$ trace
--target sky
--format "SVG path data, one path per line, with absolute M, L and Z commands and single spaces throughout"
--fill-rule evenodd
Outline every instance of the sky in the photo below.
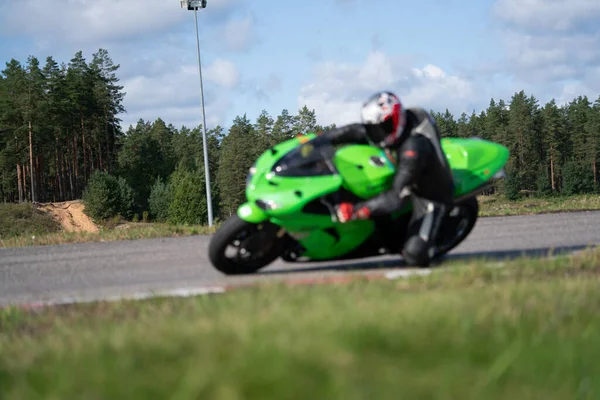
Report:
M 440 111 L 449 110 L 457 117 L 462 113 L 479 112 L 487 107 L 491 98 L 509 100 L 514 93 L 522 90 L 537 97 L 542 104 L 553 98 L 561 105 L 582 94 L 596 100 L 600 94 L 600 0 L 366 0 L 208 0 L 206 8 L 198 11 L 198 18 L 207 127 L 230 126 L 234 118 L 246 114 L 253 122 L 263 109 L 275 117 L 285 108 L 294 114 L 304 105 L 315 110 L 319 124 L 340 124 L 360 121 L 360 104 L 373 92 L 384 89 L 396 92 L 407 106 L 417 106 Z M 194 18 L 194 12 L 181 8 L 179 0 L 0 0 L 0 69 L 12 58 L 25 62 L 30 54 L 38 57 L 42 63 L 49 54 L 60 62 L 67 62 L 81 49 L 88 62 L 99 48 L 107 49 L 114 62 L 120 65 L 118 75 L 124 88 L 126 113 L 120 116 L 124 130 L 141 119 L 153 121 L 158 117 L 176 126 L 197 126 L 202 120 Z

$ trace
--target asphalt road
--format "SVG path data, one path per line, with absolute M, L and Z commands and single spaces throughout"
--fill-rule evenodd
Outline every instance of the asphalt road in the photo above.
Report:
M 348 262 L 291 265 L 279 261 L 253 276 L 228 277 L 213 269 L 207 258 L 208 235 L 190 237 L 32 247 L 0 249 L 0 305 L 32 303 L 43 301 L 64 301 L 68 299 L 91 300 L 158 290 L 189 290 L 247 283 L 258 280 L 320 277 L 334 275 L 381 272 L 402 268 L 401 259 L 387 256 Z M 550 248 L 561 251 L 574 251 L 600 243 L 600 212 L 573 213 L 530 216 L 481 218 L 467 240 L 448 255 L 447 259 L 460 258 L 485 257 L 502 259 L 523 254 L 545 255 Z

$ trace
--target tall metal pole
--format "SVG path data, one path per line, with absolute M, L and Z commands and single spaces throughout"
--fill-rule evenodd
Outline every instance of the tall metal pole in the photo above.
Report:
M 203 136 L 203 143 L 204 163 L 205 171 L 206 193 L 207 198 L 208 220 L 209 226 L 213 226 L 213 218 L 212 201 L 210 184 L 210 180 L 208 156 L 208 149 L 206 129 L 206 122 L 204 101 L 203 86 L 201 63 L 199 39 L 197 15 L 197 7 L 195 7 L 194 12 L 197 46 L 197 50 L 198 66 L 200 82 L 201 101 L 203 122 L 202 120 Z

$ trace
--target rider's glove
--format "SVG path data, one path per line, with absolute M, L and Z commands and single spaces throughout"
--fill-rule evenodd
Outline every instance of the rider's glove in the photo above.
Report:
M 348 222 L 346 221 L 357 219 L 367 219 L 370 215 L 370 211 L 367 207 L 363 207 L 355 211 L 354 205 L 346 202 L 347 203 L 342 203 L 337 206 L 336 212 L 338 220 L 341 223 Z

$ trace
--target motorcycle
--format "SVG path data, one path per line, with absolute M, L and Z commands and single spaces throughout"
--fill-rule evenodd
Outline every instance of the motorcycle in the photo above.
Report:
M 388 152 L 375 146 L 355 144 L 336 147 L 311 132 L 283 142 L 265 151 L 250 168 L 246 181 L 246 201 L 224 222 L 211 239 L 209 246 L 209 258 L 214 268 L 227 275 L 252 274 L 280 258 L 289 263 L 338 261 L 400 253 L 412 210 L 411 202 L 390 216 L 376 220 L 353 220 L 341 224 L 337 219 L 334 206 L 343 201 L 356 202 L 373 197 L 391 187 L 396 168 Z M 441 145 L 452 171 L 455 184 L 454 203 L 445 216 L 432 259 L 436 259 L 453 249 L 467 237 L 475 225 L 479 211 L 477 197 L 498 179 L 507 178 L 504 169 L 510 152 L 504 145 L 474 137 L 470 138 L 441 138 Z

